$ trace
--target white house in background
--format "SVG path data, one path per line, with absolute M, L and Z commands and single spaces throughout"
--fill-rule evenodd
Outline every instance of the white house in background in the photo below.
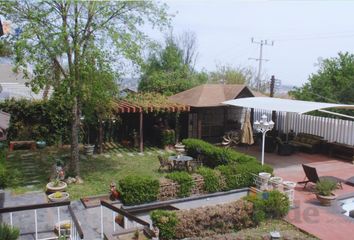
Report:
M 36 100 L 43 99 L 44 90 L 40 90 L 38 93 L 34 93 L 30 88 L 25 85 L 26 81 L 24 78 L 23 73 L 14 73 L 12 70 L 13 66 L 10 62 L 5 59 L 1 59 L 0 64 L 0 100 L 10 99 L 11 98 L 20 99 L 24 98 L 25 99 L 31 99 Z M 49 90 L 48 96 L 50 96 L 53 90 Z

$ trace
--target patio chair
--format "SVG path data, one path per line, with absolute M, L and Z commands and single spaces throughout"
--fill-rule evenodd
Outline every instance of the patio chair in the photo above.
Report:
M 159 171 L 162 170 L 162 169 L 168 167 L 166 168 L 170 171 L 173 169 L 174 165 L 172 161 L 170 161 L 165 157 L 161 155 L 158 155 L 158 157 L 160 164 Z
M 345 182 L 341 179 L 333 176 L 322 176 L 320 177 L 318 176 L 316 168 L 308 166 L 304 164 L 302 164 L 307 180 L 306 181 L 298 182 L 300 184 L 304 184 L 305 182 L 304 188 L 304 190 L 309 182 L 310 182 L 315 184 L 320 181 L 323 180 L 330 180 L 336 182 L 343 190 L 342 182 Z

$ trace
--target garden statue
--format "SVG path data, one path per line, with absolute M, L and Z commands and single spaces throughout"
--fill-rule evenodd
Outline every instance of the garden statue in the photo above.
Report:
M 113 181 L 110 185 L 110 198 L 112 201 L 117 200 L 119 199 L 119 195 L 120 195 L 116 187 L 116 185 Z

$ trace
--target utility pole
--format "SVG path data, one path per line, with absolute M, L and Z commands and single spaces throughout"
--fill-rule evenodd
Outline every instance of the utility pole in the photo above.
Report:
M 248 59 L 254 60 L 259 62 L 258 71 L 258 73 L 256 79 L 256 89 L 259 90 L 260 90 L 261 84 L 261 79 L 262 62 L 265 61 L 269 61 L 268 59 L 264 59 L 263 56 L 263 46 L 272 46 L 274 45 L 274 41 L 268 42 L 268 40 L 255 41 L 253 37 L 252 36 L 251 42 L 255 44 L 259 44 L 260 47 L 259 58 L 250 58 Z

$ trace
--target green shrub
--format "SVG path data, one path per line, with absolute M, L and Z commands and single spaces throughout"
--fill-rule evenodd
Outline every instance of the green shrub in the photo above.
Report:
M 16 169 L 11 169 L 9 170 L 4 163 L 0 163 L 0 189 L 3 189 L 7 187 L 14 187 L 18 185 L 20 180 L 20 174 L 18 170 Z
M 170 145 L 174 145 L 175 143 L 175 131 L 172 129 L 166 129 L 168 130 L 164 130 L 160 133 L 162 134 L 161 139 L 161 141 L 162 147 Z
M 205 237 L 211 238 L 213 234 L 222 234 L 241 229 L 252 227 L 255 225 L 252 219 L 253 209 L 253 205 L 249 202 L 242 200 L 232 202 L 218 205 L 201 207 L 187 210 L 181 210 L 176 212 L 177 218 L 176 234 L 175 239 L 192 239 L 196 238 L 201 239 Z
M 169 173 L 166 177 L 178 183 L 180 187 L 179 190 L 178 194 L 177 192 L 178 197 L 185 197 L 190 196 L 192 187 L 194 186 L 194 182 L 192 176 L 186 172 L 182 172 L 177 172 Z
M 145 203 L 150 202 L 156 200 L 159 192 L 159 181 L 149 176 L 135 176 L 131 175 L 124 178 L 119 181 L 119 185 L 121 193 L 121 198 L 124 204 L 128 205 L 132 205 Z
M 161 240 L 170 239 L 175 239 L 176 231 L 176 226 L 178 222 L 176 215 L 176 212 L 172 211 L 160 210 L 156 210 L 152 212 L 150 216 L 151 216 L 152 223 L 157 226 L 160 231 L 160 235 L 159 236 Z
M 60 101 L 53 97 L 47 101 L 33 101 L 24 99 L 18 100 L 13 99 L 0 102 L 0 109 L 10 114 L 11 114 L 11 120 L 8 132 L 8 140 L 43 140 L 49 145 L 61 142 L 66 143 L 70 143 L 70 134 L 71 110 L 67 101 Z
M 2 223 L 1 225 L 0 223 L 0 239 L 3 240 L 17 240 L 19 237 L 20 233 L 19 229 L 12 227 L 6 224 Z
M 220 178 L 220 173 L 219 171 L 204 167 L 202 167 L 198 169 L 197 172 L 199 174 L 203 177 L 204 181 L 204 190 L 207 192 L 211 193 L 216 192 L 221 190 L 221 185 L 219 180 Z
M 259 162 L 254 157 L 241 153 L 237 152 L 234 150 L 227 148 L 221 148 L 213 145 L 202 140 L 189 138 L 191 139 L 184 139 L 182 142 L 186 147 L 188 155 L 196 158 L 199 153 L 203 155 L 203 160 L 204 164 L 208 166 L 213 168 L 219 165 L 224 165 L 228 163 L 240 163 L 255 162 Z
M 315 190 L 316 193 L 323 196 L 330 196 L 333 190 L 334 191 L 337 187 L 337 183 L 335 181 L 327 179 L 324 179 L 316 183 Z
M 288 213 L 290 206 L 289 200 L 287 196 L 279 191 L 275 190 L 275 191 L 266 192 L 262 194 L 259 194 L 255 196 L 247 196 L 245 199 L 253 203 L 254 206 L 253 219 L 256 223 L 258 223 L 266 219 L 266 218 L 279 219 L 283 217 Z
M 239 164 L 235 164 L 221 165 L 216 168 L 216 169 L 220 171 L 221 173 L 225 178 L 226 184 L 226 189 L 224 190 L 228 190 L 240 188 L 252 186 L 254 183 L 254 175 L 252 174 L 258 175 L 258 173 L 263 172 L 268 172 L 272 174 L 273 170 L 270 166 L 266 165 L 262 165 L 257 162 L 251 161 L 250 162 Z

